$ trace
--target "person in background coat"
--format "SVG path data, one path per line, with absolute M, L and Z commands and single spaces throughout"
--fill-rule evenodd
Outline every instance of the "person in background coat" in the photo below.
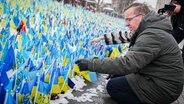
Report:
M 171 14 L 171 20 L 173 28 L 173 30 L 172 34 L 177 42 L 179 44 L 184 38 L 184 0 L 171 0 L 171 4 L 175 6 L 174 12 L 172 13 Z M 184 45 L 182 49 L 182 55 L 184 61 Z

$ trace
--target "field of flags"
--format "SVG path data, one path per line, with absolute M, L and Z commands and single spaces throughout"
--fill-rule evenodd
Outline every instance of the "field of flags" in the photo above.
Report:
M 91 82 L 95 82 L 97 79 L 96 73 L 87 71 L 85 72 L 80 72 L 78 66 L 74 64 L 77 59 L 84 58 L 91 58 L 96 57 L 100 58 L 108 56 L 108 54 L 113 53 L 108 57 L 113 57 L 119 54 L 120 51 L 125 48 L 124 45 L 114 46 L 106 46 L 104 42 L 99 43 L 94 45 L 90 45 L 90 40 L 103 34 L 115 31 L 125 30 L 125 28 L 123 20 L 107 16 L 102 13 L 94 13 L 87 11 L 81 7 L 73 7 L 70 5 L 64 5 L 52 0 L 0 0 L 0 104 L 30 104 L 34 103 L 41 104 L 50 104 L 50 99 L 52 94 L 60 94 L 70 89 L 74 89 L 76 83 L 72 79 L 75 75 L 80 76 Z

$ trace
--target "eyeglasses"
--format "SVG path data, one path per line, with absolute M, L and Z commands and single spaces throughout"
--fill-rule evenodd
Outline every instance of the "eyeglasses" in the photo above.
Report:
M 140 15 L 141 15 L 143 14 L 139 14 L 137 15 L 136 15 L 130 18 L 125 18 L 125 21 L 128 22 L 132 21 L 132 20 Z

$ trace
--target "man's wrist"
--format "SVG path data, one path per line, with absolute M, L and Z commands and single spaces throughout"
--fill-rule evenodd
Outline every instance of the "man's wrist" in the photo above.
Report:
M 100 36 L 99 38 L 100 40 L 104 40 L 104 36 Z

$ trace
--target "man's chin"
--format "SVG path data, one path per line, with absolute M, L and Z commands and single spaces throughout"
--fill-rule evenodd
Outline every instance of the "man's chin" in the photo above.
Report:
M 133 35 L 135 32 L 136 31 L 130 30 L 130 31 Z

